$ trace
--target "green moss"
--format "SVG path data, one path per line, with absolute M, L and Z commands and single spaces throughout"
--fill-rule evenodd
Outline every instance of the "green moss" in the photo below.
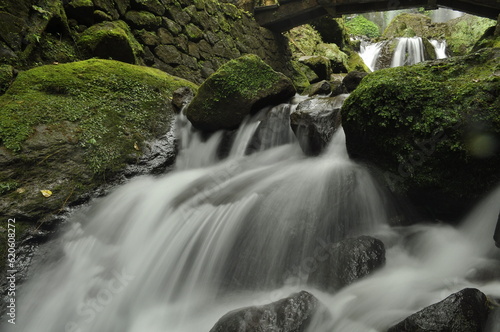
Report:
M 306 71 L 308 68 L 308 70 L 312 71 L 309 67 L 301 65 L 299 62 L 295 61 L 291 61 L 291 64 L 293 68 L 293 73 L 291 78 L 298 92 L 301 92 L 309 86 L 310 84 L 309 80 L 304 71 L 304 66 Z
M 200 86 L 198 93 L 189 106 L 187 112 L 188 117 L 194 125 L 203 130 L 212 131 L 220 129 L 233 129 L 237 127 L 246 115 L 263 107 L 264 99 L 271 97 L 286 98 L 295 92 L 292 82 L 284 75 L 275 71 L 261 60 L 257 55 L 249 54 L 225 63 Z
M 0 195 L 6 194 L 7 193 L 18 188 L 19 184 L 15 181 L 4 181 L 0 182 Z
M 373 22 L 360 15 L 356 16 L 346 20 L 345 25 L 347 32 L 352 35 L 359 36 L 366 36 L 370 38 L 375 38 L 381 35 L 379 27 Z
M 470 52 L 478 41 L 483 35 L 487 29 L 495 25 L 495 21 L 490 19 L 478 17 L 470 15 L 465 15 L 461 17 L 450 21 L 448 23 L 449 30 L 446 36 L 447 44 L 447 48 L 455 55 L 464 55 Z
M 127 24 L 122 21 L 115 21 L 111 22 L 105 22 L 94 25 L 86 30 L 82 34 L 79 39 L 78 44 L 81 48 L 91 55 L 107 59 L 109 58 L 130 63 L 137 63 L 137 58 L 143 51 L 141 44 L 139 44 L 132 34 Z
M 229 61 L 218 70 L 211 78 L 211 82 L 218 87 L 216 93 L 213 97 L 213 101 L 219 101 L 223 99 L 230 100 L 233 95 L 243 96 L 245 98 L 252 98 L 257 96 L 260 90 L 265 90 L 270 89 L 281 79 L 271 67 L 264 65 L 261 59 L 257 55 L 247 55 L 236 60 Z
M 349 51 L 348 54 L 347 68 L 348 72 L 355 71 L 367 72 L 371 72 L 369 68 L 366 65 L 361 57 L 358 53 L 353 51 Z
M 55 124 L 67 121 L 77 123 L 79 128 L 78 140 L 80 145 L 87 150 L 87 162 L 96 173 L 120 167 L 127 153 L 134 153 L 134 142 L 147 139 L 164 124 L 159 121 L 173 90 L 181 86 L 189 86 L 195 89 L 195 85 L 187 81 L 172 77 L 156 69 L 136 66 L 109 60 L 88 60 L 68 64 L 43 66 L 20 73 L 17 79 L 0 99 L 0 140 L 5 147 L 13 151 L 22 151 L 23 142 L 33 133 L 34 126 L 41 124 Z
M 13 71 L 13 67 L 9 65 L 0 65 L 0 95 L 4 93 L 10 85 L 14 78 Z
M 93 0 L 73 0 L 67 5 L 74 7 L 74 8 L 83 7 L 93 7 L 94 5 L 92 1 Z

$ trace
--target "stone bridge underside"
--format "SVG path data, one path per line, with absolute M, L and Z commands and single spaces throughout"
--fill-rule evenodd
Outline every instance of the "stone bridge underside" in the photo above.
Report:
M 445 7 L 480 16 L 496 19 L 500 12 L 500 0 L 399 0 L 391 0 L 387 1 L 375 0 L 280 0 L 278 5 L 274 5 L 255 8 L 254 12 L 256 20 L 263 26 L 271 30 L 279 32 L 288 30 L 292 28 L 306 23 L 312 20 L 325 15 L 329 15 L 333 17 L 338 17 L 345 14 L 349 14 L 423 7 L 428 10 L 440 7 Z

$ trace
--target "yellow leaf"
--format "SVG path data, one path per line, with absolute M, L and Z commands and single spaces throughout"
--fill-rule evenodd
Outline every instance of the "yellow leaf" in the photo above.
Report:
M 40 191 L 44 197 L 50 197 L 52 194 L 53 193 L 49 190 L 42 190 Z
M 140 150 L 140 149 L 137 142 L 135 142 L 134 145 L 134 149 L 138 151 Z

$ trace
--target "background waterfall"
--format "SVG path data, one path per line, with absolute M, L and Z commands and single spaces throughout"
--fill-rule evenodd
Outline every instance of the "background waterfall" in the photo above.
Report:
M 420 37 L 400 37 L 402 38 L 397 38 L 393 41 L 387 40 L 375 43 L 371 43 L 363 40 L 360 47 L 360 55 L 365 63 L 372 71 L 387 67 L 395 67 L 407 65 L 412 65 L 427 60 L 424 51 L 424 40 Z M 428 40 L 434 48 L 436 59 L 442 59 L 447 57 L 446 52 L 446 40 Z M 391 47 L 392 43 L 395 43 L 395 48 L 393 52 L 390 56 L 391 61 L 390 64 L 385 65 L 380 63 L 379 58 L 382 54 L 387 51 L 386 49 Z
M 484 214 L 474 215 L 459 229 L 437 225 L 421 225 L 405 228 L 389 228 L 390 203 L 365 168 L 349 160 L 346 150 L 343 130 L 339 129 L 325 153 L 315 158 L 305 158 L 294 136 L 290 132 L 287 113 L 293 112 L 295 105 L 281 105 L 248 121 L 237 132 L 228 157 L 222 161 L 218 156 L 221 144 L 227 144 L 223 133 L 217 133 L 207 140 L 194 133 L 183 117 L 178 120 L 182 141 L 175 172 L 159 177 L 146 176 L 135 179 L 73 217 L 65 234 L 52 245 L 55 255 L 47 259 L 22 290 L 17 324 L 10 331 L 40 331 L 173 332 L 208 331 L 223 314 L 238 307 L 268 303 L 284 297 L 297 290 L 308 289 L 331 309 L 331 318 L 316 322 L 317 331 L 341 331 L 346 332 L 383 330 L 406 315 L 447 296 L 453 291 L 466 285 L 477 286 L 490 295 L 500 296 L 500 282 L 494 281 L 478 285 L 466 278 L 469 271 L 480 262 L 498 263 L 492 240 L 483 238 L 494 225 L 500 200 L 500 188 L 480 207 Z M 385 242 L 388 249 L 387 266 L 375 274 L 332 295 L 308 287 L 303 283 L 308 269 L 294 269 L 303 265 L 319 245 L 357 234 L 374 234 Z

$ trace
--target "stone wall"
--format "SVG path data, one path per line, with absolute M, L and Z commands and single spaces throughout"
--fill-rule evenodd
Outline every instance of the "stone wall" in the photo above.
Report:
M 211 0 L 76 0 L 70 2 L 58 0 L 22 0 L 16 4 L 13 0 L 0 0 L 6 3 L 0 13 L 5 23 L 0 25 L 0 63 L 16 64 L 20 61 L 26 68 L 39 63 L 66 62 L 93 57 L 109 58 L 158 68 L 168 73 L 199 83 L 227 61 L 245 54 L 256 54 L 277 71 L 290 75 L 292 70 L 289 64 L 290 52 L 285 38 L 261 27 L 255 22 L 251 14 L 240 9 L 232 4 Z

